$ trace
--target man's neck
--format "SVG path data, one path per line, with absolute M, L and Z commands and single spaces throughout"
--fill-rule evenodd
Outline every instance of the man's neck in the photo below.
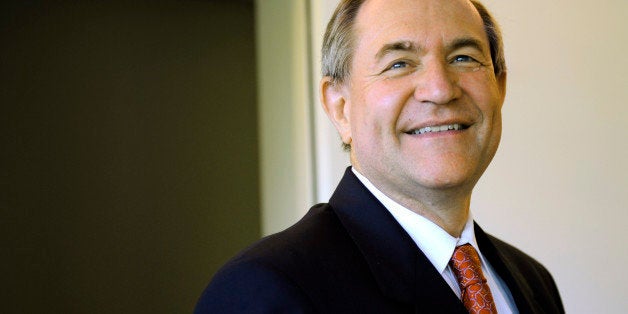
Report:
M 394 195 L 385 191 L 381 191 L 403 206 L 424 217 L 435 223 L 454 237 L 459 237 L 468 219 L 470 203 L 470 195 L 461 197 L 457 195 L 447 195 L 443 192 L 439 190 L 439 195 L 423 195 L 418 198 L 413 197 L 411 198 L 404 195 Z
M 454 237 L 459 237 L 467 221 L 469 213 L 471 194 L 463 192 L 459 189 L 435 190 L 430 190 L 424 191 L 420 189 L 414 189 L 412 194 L 405 194 L 399 191 L 393 191 L 385 189 L 385 185 L 378 184 L 365 176 L 365 175 L 354 168 L 353 170 L 365 178 L 376 188 L 391 199 L 406 208 L 428 219 L 440 227 Z

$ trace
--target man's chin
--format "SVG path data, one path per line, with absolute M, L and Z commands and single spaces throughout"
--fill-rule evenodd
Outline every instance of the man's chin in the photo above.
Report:
M 440 191 L 452 191 L 457 190 L 464 191 L 466 190 L 470 192 L 477 181 L 477 180 L 473 174 L 468 172 L 460 172 L 452 173 L 450 170 L 445 172 L 430 173 L 429 175 L 423 175 L 416 180 L 417 185 L 429 190 Z

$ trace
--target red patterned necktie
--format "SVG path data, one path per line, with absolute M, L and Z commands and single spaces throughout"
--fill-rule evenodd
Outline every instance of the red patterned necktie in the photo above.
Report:
M 479 256 L 475 249 L 469 244 L 465 244 L 456 248 L 450 262 L 453 272 L 457 279 L 462 293 L 462 300 L 469 313 L 480 313 L 484 314 L 497 313 L 491 292 L 486 280 L 482 272 L 480 260 Z

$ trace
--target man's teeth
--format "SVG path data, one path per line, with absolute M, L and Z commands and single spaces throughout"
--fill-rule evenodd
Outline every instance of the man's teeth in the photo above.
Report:
M 448 124 L 450 125 L 430 126 L 429 126 L 411 131 L 410 133 L 413 134 L 422 134 L 432 132 L 439 132 L 453 130 L 460 130 L 462 125 L 458 124 Z

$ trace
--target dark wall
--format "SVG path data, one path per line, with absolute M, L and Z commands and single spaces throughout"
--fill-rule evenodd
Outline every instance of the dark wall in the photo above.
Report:
M 0 235 L 3 244 L 0 256 L 0 311 L 7 313 L 189 313 L 210 277 L 230 256 L 260 236 L 253 7 L 252 1 L 172 1 L 16 1 L 0 4 L 0 158 Z

